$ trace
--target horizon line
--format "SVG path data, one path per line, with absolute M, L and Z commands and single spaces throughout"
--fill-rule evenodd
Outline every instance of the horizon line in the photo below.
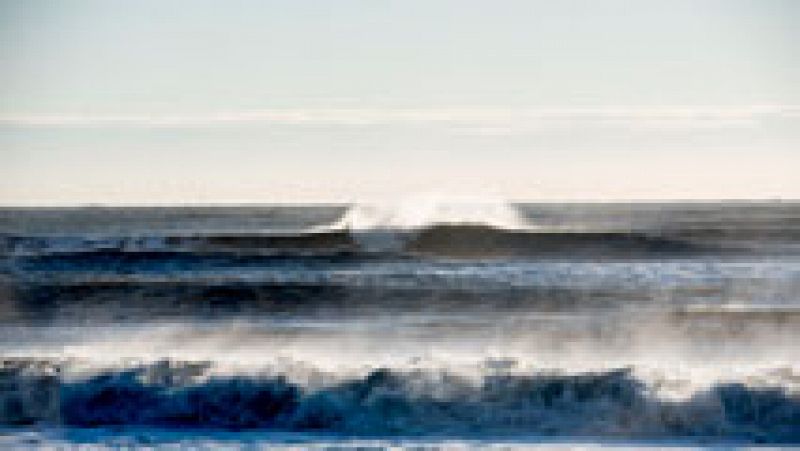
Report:
M 16 204 L 0 203 L 0 209 L 20 209 L 99 208 L 158 208 L 203 207 L 285 207 L 300 206 L 304 207 L 349 206 L 363 204 L 374 204 L 391 203 L 391 200 L 384 201 L 307 201 L 237 202 L 154 202 L 150 203 L 138 202 L 120 202 L 116 203 L 94 202 L 70 203 L 24 203 Z M 608 204 L 612 203 L 625 204 L 679 204 L 736 203 L 800 203 L 800 198 L 765 197 L 761 198 L 694 198 L 690 199 L 672 198 L 624 198 L 602 199 L 497 199 L 496 203 L 517 204 Z M 495 203 L 485 201 L 482 203 Z M 443 202 L 447 202 L 446 197 Z

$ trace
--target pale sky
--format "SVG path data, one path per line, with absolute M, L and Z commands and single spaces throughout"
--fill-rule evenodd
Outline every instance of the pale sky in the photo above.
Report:
M 567 200 L 800 198 L 800 2 L 790 0 L 470 1 L 460 0 L 112 1 L 0 0 L 0 204 L 83 204 L 240 203 L 369 201 L 426 193 L 491 196 L 520 200 Z

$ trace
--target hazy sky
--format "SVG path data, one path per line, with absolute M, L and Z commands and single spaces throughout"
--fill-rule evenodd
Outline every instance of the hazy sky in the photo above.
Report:
M 418 193 L 494 196 L 519 199 L 800 198 L 800 0 L 474 1 L 456 0 L 116 1 L 0 1 L 0 204 L 258 202 L 372 200 Z

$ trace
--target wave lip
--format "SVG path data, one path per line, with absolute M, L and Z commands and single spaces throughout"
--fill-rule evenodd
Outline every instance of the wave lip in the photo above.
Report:
M 400 202 L 383 204 L 357 204 L 348 209 L 342 217 L 333 227 L 358 232 L 381 230 L 404 231 L 413 231 L 440 224 L 479 224 L 502 229 L 519 229 L 528 228 L 526 222 L 514 206 L 495 200 L 476 198 L 440 198 L 428 196 L 406 198 Z
M 331 230 L 347 230 L 364 250 L 375 252 L 397 252 L 405 250 L 409 242 L 413 241 L 417 235 L 425 230 L 445 225 L 450 226 L 475 226 L 501 230 L 520 230 L 531 229 L 517 209 L 512 205 L 494 200 L 475 198 L 443 198 L 432 196 L 419 196 L 405 199 L 395 203 L 379 204 L 359 204 L 351 206 L 337 222 L 330 226 Z

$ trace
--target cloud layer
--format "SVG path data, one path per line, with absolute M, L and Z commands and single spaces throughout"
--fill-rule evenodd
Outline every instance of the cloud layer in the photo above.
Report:
M 476 127 L 480 129 L 503 131 L 584 125 L 639 127 L 721 127 L 754 125 L 761 121 L 773 119 L 800 119 L 800 105 L 763 104 L 735 106 L 665 106 L 657 107 L 623 106 L 548 107 L 540 108 L 382 108 L 261 109 L 192 114 L 14 114 L 0 115 L 0 125 L 34 127 L 207 127 L 250 124 L 356 126 L 393 125 L 402 124 L 416 125 L 439 124 Z

